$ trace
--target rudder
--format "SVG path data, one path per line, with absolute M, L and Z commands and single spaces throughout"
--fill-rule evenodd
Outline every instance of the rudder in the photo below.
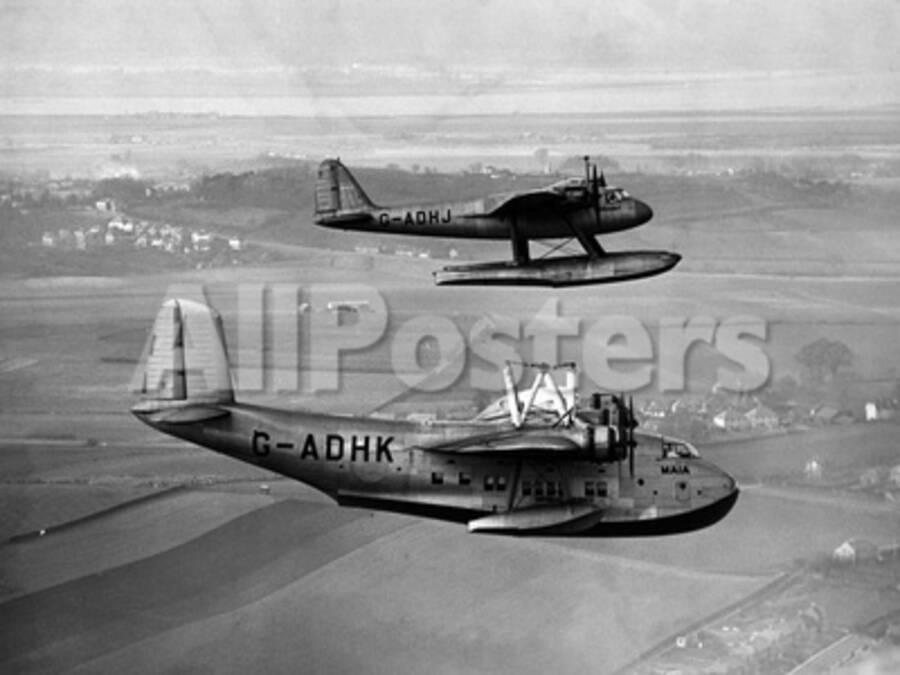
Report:
M 194 403 L 230 403 L 234 401 L 234 393 L 220 314 L 207 305 L 184 299 L 170 299 L 164 302 L 157 315 L 131 388 L 148 400 Z
M 350 172 L 338 159 L 326 159 L 320 163 L 318 170 L 315 193 L 316 215 L 317 220 L 323 220 L 344 215 L 361 213 L 376 207 Z

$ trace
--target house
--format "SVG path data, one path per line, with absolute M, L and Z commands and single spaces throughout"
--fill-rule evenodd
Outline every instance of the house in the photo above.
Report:
M 201 252 L 208 252 L 210 249 L 212 241 L 212 236 L 210 233 L 203 231 L 192 231 L 190 236 L 193 250 Z
M 881 481 L 879 472 L 877 468 L 872 467 L 865 470 L 861 475 L 859 481 L 860 488 L 873 488 L 878 486 Z
M 870 561 L 879 560 L 881 556 L 879 549 L 874 543 L 863 539 L 856 538 L 852 538 L 842 543 L 833 553 L 833 559 L 837 562 L 848 564 L 854 564 L 860 561 Z
M 822 424 L 829 424 L 833 422 L 839 413 L 838 409 L 827 404 L 823 404 L 815 408 L 811 412 L 812 421 Z
M 732 431 L 741 431 L 750 428 L 750 423 L 746 416 L 732 408 L 727 408 L 714 416 L 712 422 L 715 427 L 723 430 Z
M 804 467 L 804 474 L 807 480 L 817 480 L 821 478 L 823 470 L 820 462 L 817 459 L 813 458 L 808 460 Z
M 892 420 L 897 417 L 897 407 L 895 401 L 887 399 L 882 399 L 877 401 L 872 401 L 866 402 L 864 410 L 864 418 L 866 422 Z
M 895 465 L 891 470 L 889 476 L 889 481 L 894 485 L 900 489 L 900 465 Z
M 869 422 L 878 420 L 878 410 L 876 402 L 866 402 L 864 408 L 864 418 L 866 422 Z
M 853 564 L 856 560 L 856 550 L 850 540 L 844 542 L 834 550 L 832 557 L 834 561 L 844 564 Z
M 844 409 L 838 412 L 833 418 L 832 423 L 837 424 L 851 424 L 856 422 L 856 417 L 853 411 Z
M 706 402 L 704 398 L 695 396 L 685 396 L 674 400 L 669 410 L 673 413 L 678 413 L 694 415 L 701 415 L 706 413 Z
M 779 420 L 778 416 L 773 410 L 762 404 L 758 404 L 744 415 L 752 429 L 766 429 L 771 430 L 779 427 Z
M 646 418 L 663 419 L 668 413 L 668 409 L 664 403 L 656 399 L 653 399 L 643 405 L 639 412 Z

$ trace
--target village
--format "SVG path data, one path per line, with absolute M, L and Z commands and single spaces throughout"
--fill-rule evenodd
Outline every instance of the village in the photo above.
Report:
M 111 214 L 107 223 L 71 228 L 60 228 L 54 231 L 44 231 L 41 237 L 41 246 L 69 250 L 85 250 L 105 246 L 127 246 L 139 249 L 154 249 L 175 255 L 181 255 L 209 261 L 210 255 L 225 252 L 238 255 L 247 247 L 239 236 L 217 236 L 204 229 L 196 229 L 167 223 L 133 219 L 117 210 L 116 204 L 111 198 L 96 201 L 94 207 L 98 212 Z M 232 263 L 240 262 L 237 255 L 232 255 Z
M 879 546 L 864 539 L 851 539 L 844 542 L 830 554 L 798 564 L 740 602 L 726 609 L 706 622 L 658 646 L 643 663 L 627 672 L 640 673 L 681 672 L 704 673 L 755 673 L 789 672 L 796 675 L 830 672 L 856 665 L 874 652 L 900 645 L 900 614 L 889 609 L 889 600 L 900 594 L 900 544 Z
M 793 400 L 786 400 L 767 389 L 757 395 L 745 394 L 733 394 L 714 388 L 707 395 L 687 395 L 669 399 L 655 398 L 645 399 L 637 403 L 637 412 L 643 429 L 655 432 L 683 436 L 695 442 L 735 439 L 763 434 L 778 433 L 832 424 L 844 425 L 859 422 L 889 421 L 897 418 L 900 403 L 896 398 L 884 397 L 865 402 L 861 409 L 839 408 L 826 402 L 814 403 L 807 406 Z

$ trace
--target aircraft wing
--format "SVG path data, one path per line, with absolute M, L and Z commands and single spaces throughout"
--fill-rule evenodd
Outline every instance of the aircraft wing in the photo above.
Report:
M 523 456 L 554 456 L 578 454 L 582 449 L 574 440 L 545 429 L 537 430 L 507 430 L 463 438 L 423 447 L 422 449 L 430 452 L 471 455 L 485 454 Z
M 484 215 L 497 217 L 523 211 L 548 209 L 561 207 L 565 202 L 564 197 L 558 192 L 544 188 L 542 189 L 496 196 L 486 201 Z

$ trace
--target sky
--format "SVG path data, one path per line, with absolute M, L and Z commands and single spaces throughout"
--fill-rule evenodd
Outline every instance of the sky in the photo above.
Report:
M 359 75 L 383 67 L 399 77 L 431 75 L 432 94 L 461 73 L 488 73 L 498 83 L 520 82 L 524 73 L 583 70 L 600 79 L 608 73 L 725 74 L 756 72 L 878 73 L 891 98 L 900 99 L 897 73 L 900 68 L 900 1 L 891 0 L 623 0 L 613 3 L 564 0 L 453 0 L 448 2 L 325 0 L 0 0 L 0 100 L 32 96 L 181 97 L 197 93 L 222 97 L 291 96 L 329 93 L 329 69 L 359 69 L 346 83 L 363 95 L 368 83 L 379 89 L 384 81 Z

